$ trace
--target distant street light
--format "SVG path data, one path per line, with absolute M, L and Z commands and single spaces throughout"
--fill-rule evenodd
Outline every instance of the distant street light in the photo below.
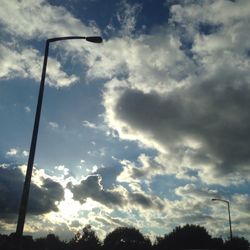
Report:
M 89 37 L 75 36 L 68 36 L 66 37 L 59 37 L 47 39 L 45 47 L 44 58 L 42 72 L 39 92 L 36 112 L 31 143 L 30 148 L 28 161 L 26 173 L 20 205 L 17 226 L 16 231 L 16 235 L 19 239 L 22 237 L 27 209 L 29 193 L 32 173 L 33 166 L 35 154 L 36 145 L 39 126 L 40 117 L 43 97 L 46 72 L 47 62 L 49 50 L 49 43 L 64 40 L 80 39 L 84 39 L 89 42 L 98 43 L 102 43 L 102 38 L 98 36 Z
M 233 237 L 232 235 L 232 231 L 231 220 L 230 209 L 230 205 L 229 201 L 221 199 L 215 198 L 213 198 L 212 201 L 220 201 L 226 203 L 228 208 L 229 223 L 230 232 L 230 236 L 231 242 Z

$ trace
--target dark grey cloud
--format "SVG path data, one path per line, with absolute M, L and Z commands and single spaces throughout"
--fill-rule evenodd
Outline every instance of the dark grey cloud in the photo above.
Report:
M 159 210 L 163 210 L 165 205 L 164 202 L 157 197 L 145 194 L 146 193 L 140 192 L 132 192 L 128 194 L 128 200 L 130 205 L 138 206 L 138 205 L 142 207 L 144 209 L 148 209 Z
M 31 196 L 29 204 L 29 211 L 34 214 L 38 214 L 45 213 L 52 211 L 58 211 L 58 209 L 55 203 L 55 201 L 60 201 L 64 199 L 64 191 L 62 185 L 57 182 L 56 182 L 49 178 L 47 178 L 43 180 L 43 184 L 40 188 L 36 185 L 32 184 L 30 194 Z
M 17 166 L 1 165 L 0 168 L 0 219 L 7 221 L 12 222 L 17 216 L 22 189 L 23 187 L 24 177 L 21 171 Z M 42 186 L 38 186 L 32 182 L 31 185 L 29 198 L 28 213 L 35 215 L 43 214 L 52 211 L 57 211 L 57 207 L 55 202 L 63 200 L 64 196 L 64 191 L 62 186 L 58 183 L 48 178 L 42 178 Z
M 137 90 L 128 90 L 123 93 L 118 102 L 116 108 L 116 118 L 128 124 L 131 128 L 144 134 L 162 145 L 173 153 L 177 154 L 181 150 L 189 149 L 189 145 L 184 141 L 188 138 L 198 142 L 200 146 L 194 149 L 192 157 L 195 164 L 201 165 L 208 161 L 217 167 L 218 174 L 230 173 L 241 167 L 243 168 L 250 164 L 250 150 L 249 146 L 250 140 L 250 114 L 249 110 L 250 96 L 249 81 L 241 71 L 237 72 L 232 69 L 225 71 L 221 71 L 206 81 L 179 88 L 165 95 L 161 95 L 153 92 L 147 93 Z
M 141 207 L 144 209 L 153 209 L 162 210 L 164 207 L 164 203 L 157 197 L 147 195 L 141 192 L 129 192 L 125 191 L 124 193 L 119 190 L 115 188 L 105 190 L 102 185 L 102 179 L 100 175 L 92 175 L 83 180 L 82 180 L 80 184 L 74 185 L 70 182 L 67 186 L 73 194 L 73 199 L 79 201 L 80 203 L 84 203 L 88 197 L 93 199 L 108 207 L 125 207 L 123 206 L 130 207 Z
M 74 200 L 78 200 L 80 203 L 84 203 L 88 197 L 103 204 L 107 206 L 122 206 L 124 201 L 124 197 L 117 191 L 113 190 L 104 190 L 100 180 L 102 180 L 100 175 L 91 175 L 86 178 L 86 179 L 82 180 L 80 184 L 76 185 L 71 184 L 73 183 L 68 183 L 68 187 L 71 191 L 73 194 L 73 198 Z
M 154 207 L 154 205 L 150 198 L 141 193 L 131 193 L 130 196 L 130 200 L 133 204 L 134 203 L 141 205 L 144 208 L 150 208 Z

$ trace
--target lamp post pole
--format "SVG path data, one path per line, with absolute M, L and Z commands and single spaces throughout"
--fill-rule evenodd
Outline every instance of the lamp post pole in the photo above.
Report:
M 228 212 L 229 222 L 230 236 L 231 242 L 233 238 L 232 231 L 231 220 L 230 209 L 230 205 L 229 201 L 221 199 L 213 198 L 212 201 L 220 201 L 226 203 L 228 208 Z
M 66 37 L 59 37 L 47 39 L 45 47 L 43 66 L 42 70 L 40 86 L 38 98 L 34 124 L 31 142 L 28 161 L 26 173 L 21 200 L 19 209 L 19 213 L 18 218 L 16 230 L 16 236 L 20 239 L 22 238 L 27 209 L 29 194 L 33 166 L 35 154 L 37 138 L 42 105 L 44 89 L 45 80 L 47 64 L 49 49 L 49 43 L 64 40 L 80 39 L 84 39 L 89 42 L 98 43 L 102 43 L 102 37 L 92 37 L 72 36 L 68 36 Z

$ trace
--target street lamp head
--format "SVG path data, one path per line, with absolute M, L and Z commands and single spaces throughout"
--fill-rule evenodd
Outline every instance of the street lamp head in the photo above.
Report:
M 222 199 L 218 198 L 213 198 L 210 200 L 215 201 L 219 201 L 229 204 L 229 201 L 227 200 Z
M 102 43 L 102 37 L 98 36 L 89 36 L 91 37 L 86 37 L 86 41 L 96 43 Z

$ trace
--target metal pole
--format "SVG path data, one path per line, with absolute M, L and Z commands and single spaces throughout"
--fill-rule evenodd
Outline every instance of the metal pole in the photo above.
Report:
M 49 46 L 50 42 L 54 42 L 63 40 L 80 39 L 85 39 L 89 42 L 98 43 L 102 43 L 102 38 L 98 36 L 87 37 L 79 36 L 69 36 L 65 37 L 58 37 L 47 39 L 45 47 L 43 66 L 42 71 L 38 99 L 35 118 L 30 148 L 28 161 L 25 179 L 23 189 L 20 205 L 17 224 L 16 231 L 16 236 L 19 241 L 19 245 L 21 242 L 21 238 L 22 238 L 28 202 L 32 172 L 35 154 L 37 139 L 40 119 L 42 103 L 43 99 L 45 80 L 47 64 L 49 50 Z
M 230 210 L 230 206 L 229 202 L 227 202 L 228 208 L 229 221 L 230 233 L 230 238 L 232 242 L 233 237 L 232 232 L 231 219 Z
M 229 201 L 221 199 L 213 198 L 212 201 L 220 201 L 226 203 L 228 208 L 229 223 L 230 233 L 230 239 L 232 242 L 233 237 L 232 232 L 231 220 L 230 209 L 230 205 Z
M 24 226 L 26 213 L 27 209 L 29 193 L 31 180 L 33 166 L 35 154 L 36 145 L 40 119 L 42 103 L 43 99 L 44 87 L 46 72 L 47 62 L 49 47 L 49 41 L 47 40 L 46 42 L 45 49 L 43 65 L 41 79 L 39 92 L 37 105 L 35 119 L 32 136 L 28 161 L 25 179 L 20 206 L 18 219 L 16 231 L 16 235 L 19 239 L 22 237 L 23 233 Z

